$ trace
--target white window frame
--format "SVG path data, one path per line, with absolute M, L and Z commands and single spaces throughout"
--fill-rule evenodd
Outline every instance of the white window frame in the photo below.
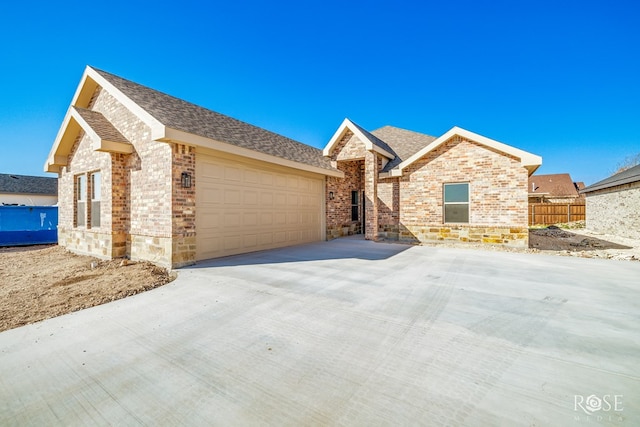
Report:
M 100 216 L 101 210 L 101 193 L 102 188 L 101 175 L 100 171 L 96 171 L 89 173 L 90 193 L 90 204 L 91 228 L 99 228 L 101 224 L 101 220 Z M 97 188 L 99 192 L 96 192 L 96 180 L 98 183 Z
M 470 201 L 471 191 L 470 182 L 450 182 L 448 183 L 443 183 L 443 223 L 448 224 L 466 224 L 470 223 L 470 209 L 471 205 Z M 455 202 L 446 202 L 446 188 L 450 185 L 467 185 L 467 202 L 461 202 L 457 201 Z M 460 221 L 456 222 L 452 221 L 447 221 L 447 206 L 454 205 L 464 205 L 467 204 L 467 221 Z
M 85 173 L 74 175 L 74 202 L 75 208 L 74 212 L 75 216 L 75 223 L 76 227 L 87 227 L 87 177 Z

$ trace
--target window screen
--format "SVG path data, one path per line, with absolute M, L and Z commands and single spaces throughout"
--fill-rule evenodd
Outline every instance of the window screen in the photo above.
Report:
M 469 223 L 469 183 L 456 183 L 454 184 L 444 184 L 444 223 Z

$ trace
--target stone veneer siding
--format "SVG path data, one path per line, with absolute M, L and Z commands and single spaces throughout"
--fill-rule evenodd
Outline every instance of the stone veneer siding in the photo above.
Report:
M 68 164 L 59 174 L 59 243 L 71 250 L 104 258 L 109 258 L 127 255 L 133 260 L 146 260 L 168 267 L 174 267 L 195 263 L 195 153 L 193 147 L 189 147 L 152 141 L 150 128 L 107 92 L 98 88 L 88 108 L 102 113 L 132 144 L 135 150 L 133 154 L 123 154 L 96 152 L 91 147 L 91 142 L 86 135 L 81 134 L 70 154 Z M 74 210 L 75 202 L 75 176 L 80 173 L 88 173 L 100 170 L 102 179 L 101 224 L 98 228 L 76 227 Z M 182 171 L 190 172 L 192 176 L 192 188 L 181 189 L 180 180 Z
M 409 242 L 433 242 L 447 240 L 500 244 L 519 247 L 528 247 L 527 191 L 528 173 L 520 164 L 519 160 L 463 138 L 455 136 L 405 170 L 405 174 L 399 179 L 399 240 Z M 445 224 L 443 210 L 443 183 L 459 183 L 468 182 L 470 193 L 470 216 L 468 224 Z
M 603 233 L 611 234 L 633 239 L 640 239 L 640 181 L 631 183 L 586 193 L 586 227 L 591 230 Z

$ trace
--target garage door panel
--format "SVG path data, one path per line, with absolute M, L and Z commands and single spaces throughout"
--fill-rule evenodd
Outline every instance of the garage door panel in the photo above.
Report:
M 249 190 L 245 190 L 243 193 L 243 201 L 245 206 L 249 205 L 254 207 L 258 205 L 258 193 L 257 191 Z
M 287 240 L 287 233 L 284 231 L 281 231 L 273 233 L 273 237 L 274 243 L 285 243 Z
M 265 233 L 262 233 L 258 234 L 258 242 L 259 246 L 263 247 L 267 247 L 271 246 L 274 242 L 273 235 L 273 233 L 269 232 Z
M 275 193 L 274 196 L 274 201 L 276 206 L 284 206 L 286 205 L 287 197 L 286 193 Z
M 271 226 L 273 223 L 273 213 L 271 212 L 262 212 L 260 215 L 260 225 L 265 226 Z
M 250 250 L 257 247 L 257 234 L 247 234 L 243 236 L 243 247 Z
M 239 189 L 235 188 L 228 188 L 224 190 L 224 203 L 230 205 L 239 205 L 241 202 L 241 192 Z
M 230 251 L 234 250 L 239 249 L 242 247 L 242 236 L 240 235 L 234 235 L 230 236 L 224 236 L 223 238 L 224 244 L 223 246 L 225 251 Z
M 212 156 L 198 153 L 196 163 L 196 256 L 197 260 L 320 240 L 322 223 L 321 209 L 324 198 L 324 178 L 319 175 L 315 177 L 287 168 L 255 162 Z
M 251 169 L 246 169 L 244 173 L 244 180 L 246 183 L 253 184 L 259 184 L 260 182 L 260 174 L 257 170 Z
M 248 213 L 246 211 L 243 215 L 243 225 L 247 227 L 253 226 L 257 226 L 258 224 L 258 213 L 256 212 L 252 212 Z
M 274 223 L 275 225 L 279 225 L 281 226 L 286 225 L 287 221 L 287 217 L 286 212 L 275 212 L 274 215 Z
M 201 191 L 203 200 L 205 204 L 218 204 L 223 202 L 223 191 L 220 187 L 209 185 L 205 185 L 198 191 Z
M 224 178 L 224 166 L 219 164 L 205 161 L 203 162 L 205 163 L 201 169 L 200 177 L 205 179 L 209 179 L 220 180 Z
M 237 227 L 241 225 L 241 221 L 240 221 L 242 213 L 238 211 L 232 211 L 230 212 L 225 212 L 224 215 L 224 225 L 223 223 L 224 228 L 226 228 Z
M 240 182 L 242 179 L 242 172 L 238 167 L 232 166 L 226 166 L 224 169 L 224 176 L 226 181 Z
M 207 211 L 206 213 L 203 213 L 202 217 L 201 226 L 203 231 L 211 229 L 216 229 L 222 226 L 221 217 L 221 213 Z

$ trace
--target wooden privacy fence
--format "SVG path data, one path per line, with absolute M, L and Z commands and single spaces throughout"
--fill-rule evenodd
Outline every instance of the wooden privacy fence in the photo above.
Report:
M 529 225 L 546 225 L 576 221 L 585 220 L 586 216 L 585 211 L 585 204 L 534 203 L 529 203 Z

